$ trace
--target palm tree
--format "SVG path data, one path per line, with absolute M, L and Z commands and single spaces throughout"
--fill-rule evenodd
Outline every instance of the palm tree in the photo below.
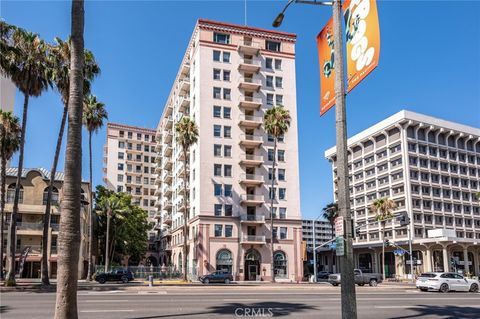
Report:
M 78 319 L 77 302 L 77 289 L 79 252 L 81 236 L 80 231 L 81 192 L 82 172 L 82 119 L 83 91 L 84 41 L 83 35 L 84 25 L 84 0 L 73 0 L 71 14 L 71 54 L 69 100 L 68 105 L 68 125 L 65 158 L 65 174 L 63 188 L 63 197 L 61 205 L 60 231 L 58 238 L 59 247 L 56 296 L 55 319 Z
M 48 260 L 47 248 L 49 247 L 48 238 L 48 233 L 50 225 L 50 219 L 51 201 L 53 189 L 54 179 L 56 173 L 67 116 L 70 84 L 70 74 L 71 40 L 63 41 L 59 38 L 55 38 L 56 45 L 50 47 L 48 57 L 48 61 L 50 65 L 49 70 L 49 77 L 54 84 L 57 90 L 60 93 L 63 106 L 64 104 L 62 118 L 58 135 L 48 188 L 46 202 L 46 207 L 44 217 L 42 244 L 42 263 L 41 276 L 43 285 L 49 285 Z M 88 94 L 93 78 L 101 72 L 95 60 L 93 54 L 89 51 L 85 49 L 84 78 L 84 94 Z
M 335 229 L 334 224 L 335 226 L 335 220 L 338 216 L 338 203 L 330 203 L 322 209 L 323 213 L 322 217 L 328 220 L 331 226 L 332 234 L 332 238 L 336 237 L 335 236 Z M 332 249 L 332 272 L 333 270 L 333 262 L 335 257 L 334 255 L 334 251 Z
M 277 105 L 266 111 L 264 117 L 264 129 L 274 140 L 272 172 L 272 179 L 270 195 L 270 216 L 271 238 L 271 270 L 272 282 L 275 282 L 274 267 L 274 243 L 273 232 L 274 226 L 273 209 L 275 194 L 275 180 L 276 174 L 275 170 L 276 162 L 276 156 L 278 139 L 284 135 L 288 131 L 291 120 L 290 112 L 281 105 Z
M 182 255 L 183 261 L 183 281 L 187 281 L 187 255 L 188 251 L 187 247 L 188 243 L 188 225 L 187 225 L 189 218 L 189 196 L 187 192 L 187 183 L 189 179 L 187 164 L 188 164 L 188 156 L 190 147 L 197 142 L 199 133 L 195 122 L 188 117 L 184 116 L 175 126 L 176 136 L 176 142 L 182 147 L 183 157 L 183 162 L 185 174 L 184 175 L 183 216 L 184 223 L 183 226 L 183 251 Z
M 49 87 L 50 83 L 46 75 L 48 68 L 46 54 L 46 44 L 40 39 L 38 35 L 24 30 L 20 28 L 10 27 L 11 31 L 5 33 L 11 37 L 7 39 L 3 30 L 2 33 L 2 47 L 9 47 L 6 51 L 2 53 L 0 67 L 1 73 L 9 77 L 24 96 L 24 100 L 19 151 L 18 169 L 11 220 L 9 227 L 10 244 L 8 248 L 9 262 L 9 272 L 7 278 L 7 285 L 15 285 L 15 252 L 16 244 L 15 240 L 16 218 L 18 211 L 21 177 L 23 169 L 24 149 L 26 131 L 29 100 L 30 96 L 37 97 Z
M 1 180 L 0 187 L 1 196 L 0 201 L 0 243 L 0 279 L 4 280 L 3 263 L 3 256 L 4 252 L 3 247 L 4 238 L 5 206 L 6 166 L 7 162 L 19 148 L 20 140 L 20 134 L 21 130 L 18 118 L 14 116 L 12 112 L 5 112 L 0 109 L 0 148 L 1 168 L 1 172 L 0 176 Z
M 122 218 L 121 214 L 125 211 L 122 202 L 113 194 L 99 203 L 98 202 L 98 206 L 100 210 L 100 214 L 106 216 L 106 231 L 105 254 L 105 272 L 107 272 L 109 268 L 109 245 L 110 239 L 109 241 L 110 231 L 110 223 L 112 218 Z
M 374 201 L 370 206 L 370 211 L 375 212 L 375 219 L 381 223 L 382 229 L 382 237 L 383 241 L 382 248 L 382 272 L 383 280 L 385 280 L 385 229 L 386 221 L 393 218 L 392 210 L 396 208 L 396 205 L 394 201 L 388 198 L 381 198 Z
M 84 100 L 83 113 L 83 124 L 88 131 L 89 135 L 89 177 L 90 185 L 93 185 L 92 154 L 92 134 L 98 131 L 103 125 L 104 120 L 108 119 L 108 114 L 103 103 L 97 101 L 96 97 L 92 95 L 87 95 Z M 87 279 L 90 282 L 92 274 L 92 261 L 93 239 L 93 212 L 90 208 L 89 215 L 89 235 Z M 90 197 L 90 202 L 93 203 L 93 195 L 91 192 Z

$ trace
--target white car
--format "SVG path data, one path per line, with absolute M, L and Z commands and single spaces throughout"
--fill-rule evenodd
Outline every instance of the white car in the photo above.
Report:
M 455 273 L 450 273 L 431 272 L 427 273 L 424 273 L 420 275 L 416 282 L 416 287 L 423 291 L 433 290 L 443 292 L 445 293 L 449 291 L 463 291 L 478 292 L 480 284 L 478 280 L 468 279 L 459 274 Z

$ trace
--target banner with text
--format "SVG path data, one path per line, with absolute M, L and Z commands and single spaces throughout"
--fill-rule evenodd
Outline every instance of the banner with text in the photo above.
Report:
M 365 78 L 378 64 L 380 49 L 380 38 L 378 14 L 376 0 L 346 0 L 343 5 L 343 9 L 345 25 L 345 32 L 347 59 L 347 84 L 348 82 L 347 92 L 349 92 Z
M 378 15 L 376 0 L 347 0 L 341 5 L 344 13 L 345 27 L 345 33 L 347 57 L 347 92 L 349 92 L 367 76 L 378 64 L 380 49 L 380 39 Z M 335 78 L 334 62 L 333 19 L 330 19 L 317 37 L 317 45 L 320 68 L 320 115 L 324 114 L 335 105 L 334 77 Z
M 334 68 L 333 25 L 333 20 L 330 19 L 317 37 L 317 45 L 320 67 L 320 115 L 325 114 L 335 103 L 334 80 L 335 72 Z

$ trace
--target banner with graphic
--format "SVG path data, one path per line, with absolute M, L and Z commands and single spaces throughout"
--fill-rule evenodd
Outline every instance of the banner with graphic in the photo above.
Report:
M 347 92 L 349 92 L 365 78 L 378 64 L 380 49 L 380 39 L 378 15 L 376 0 L 346 0 L 342 6 L 345 23 L 345 36 L 347 59 Z M 333 19 L 330 19 L 317 37 L 317 45 L 320 68 L 320 115 L 324 114 L 335 105 L 334 76 L 335 78 L 334 62 Z
M 317 45 L 320 67 L 320 115 L 325 114 L 335 103 L 334 79 L 335 73 L 334 66 L 333 23 L 333 19 L 330 19 L 322 30 L 317 36 Z
M 347 92 L 349 92 L 365 78 L 378 64 L 380 49 L 380 38 L 378 14 L 376 0 L 346 0 L 343 5 L 343 9 L 345 25 L 346 53 L 347 53 L 347 84 L 348 82 Z

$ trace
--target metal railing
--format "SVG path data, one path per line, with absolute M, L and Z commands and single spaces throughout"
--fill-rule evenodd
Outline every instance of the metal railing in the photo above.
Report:
M 244 58 L 240 59 L 240 64 L 245 64 L 249 65 L 256 66 L 260 67 L 261 65 L 261 61 L 249 58 Z
M 257 116 L 251 115 L 241 114 L 239 117 L 240 120 L 247 121 L 262 122 L 263 118 L 261 116 Z
M 244 95 L 240 97 L 241 102 L 242 101 L 256 103 L 262 104 L 263 103 L 262 98 L 258 97 L 255 97 Z
M 241 200 L 246 201 L 262 201 L 264 200 L 264 196 L 262 195 L 247 194 L 243 194 L 242 196 L 241 194 Z
M 262 80 L 260 79 L 256 79 L 252 77 L 241 77 L 240 80 L 240 82 L 242 82 L 246 83 L 262 85 Z
M 258 221 L 262 222 L 265 221 L 265 217 L 264 215 L 254 214 L 256 215 L 248 214 L 244 214 L 240 215 L 240 220 L 243 221 Z
M 256 155 L 252 154 L 243 154 L 243 157 L 242 155 L 241 159 L 246 160 L 263 161 L 263 156 Z
M 263 142 L 263 136 L 258 135 L 246 134 L 242 134 L 241 136 L 240 134 L 240 139 L 243 140 L 252 141 Z
M 266 240 L 265 236 L 249 235 L 244 235 L 242 238 L 242 242 L 265 242 Z
M 241 180 L 261 181 L 263 182 L 264 180 L 264 176 L 259 174 L 241 174 L 240 177 Z

